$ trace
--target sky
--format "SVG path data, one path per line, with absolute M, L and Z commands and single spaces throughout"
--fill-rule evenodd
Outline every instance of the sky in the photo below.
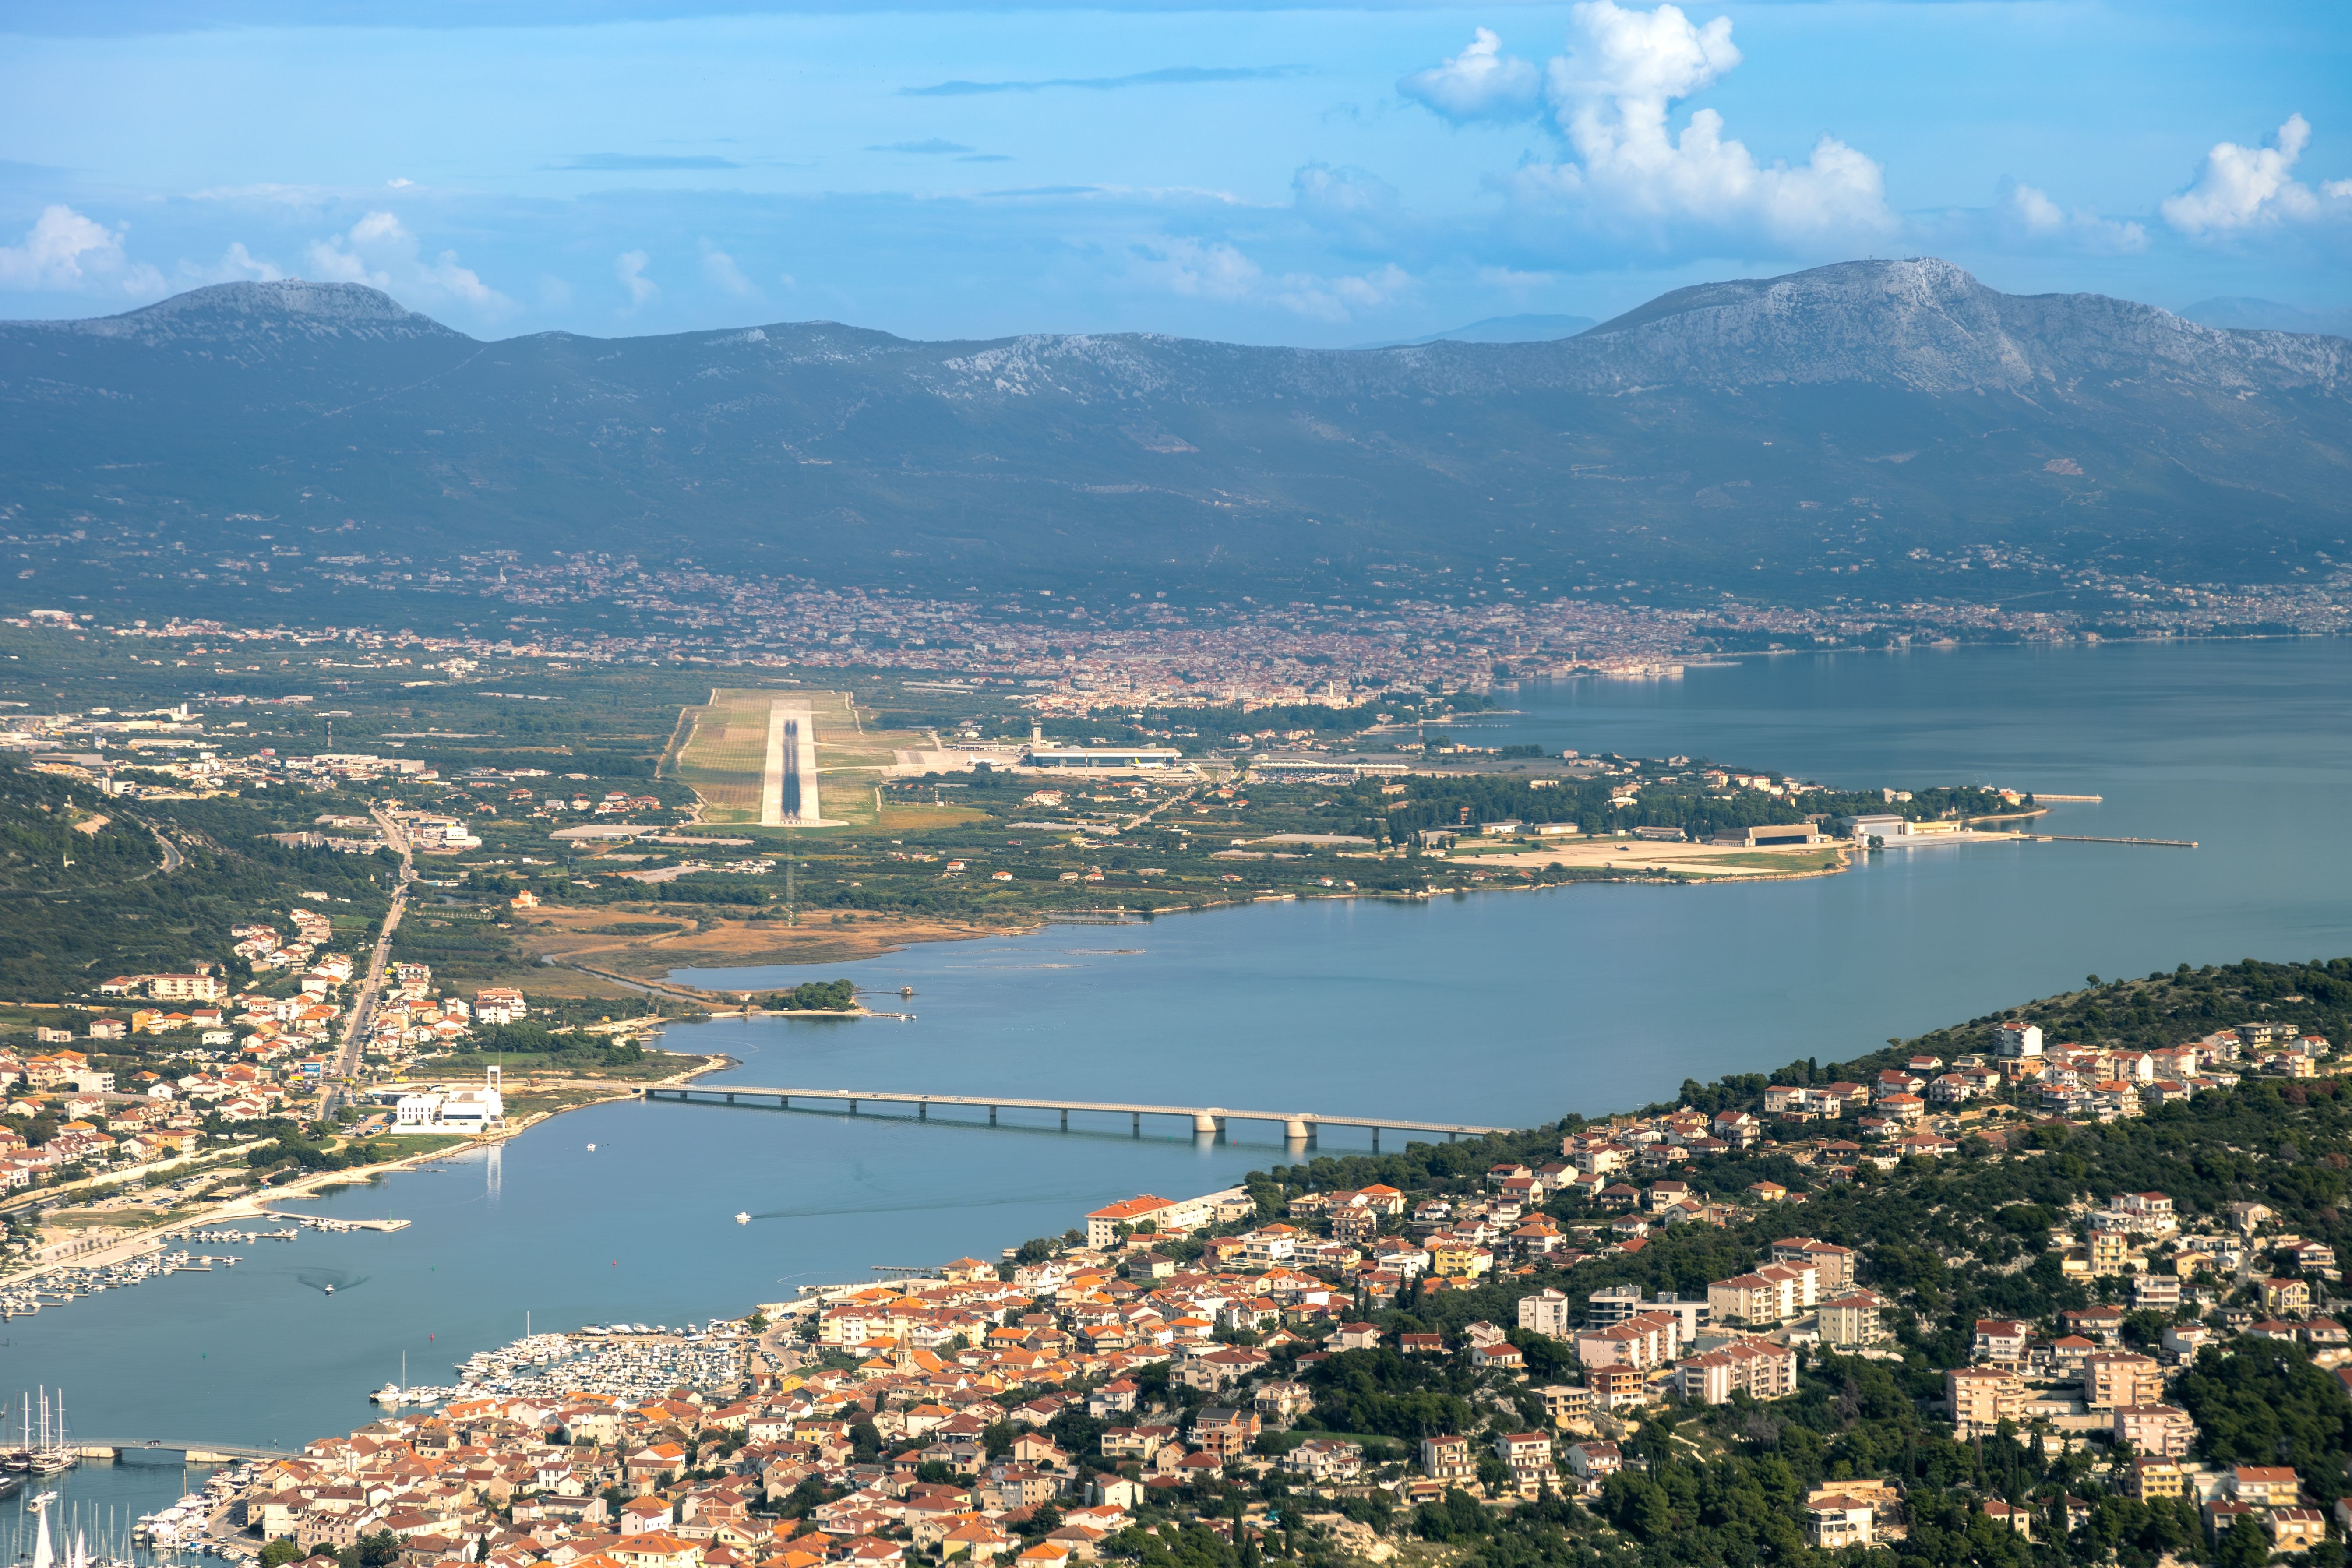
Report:
M 929 339 L 1129 330 L 1320 347 L 1391 341 L 1519 313 L 1607 318 L 1678 286 L 1865 257 L 1941 255 L 2009 291 L 2098 290 L 2176 309 L 2217 297 L 2254 297 L 2322 313 L 2352 308 L 2352 8 L 2339 0 L 1854 0 L 1382 5 L 1009 5 L 945 0 L 893 10 L 803 0 L 0 0 L 0 318 L 110 315 L 205 283 L 289 277 L 362 282 L 478 337 L 559 330 L 608 337 L 824 318 Z

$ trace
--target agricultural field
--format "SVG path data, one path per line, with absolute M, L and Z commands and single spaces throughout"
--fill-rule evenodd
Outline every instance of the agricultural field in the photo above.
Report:
M 805 704 L 814 717 L 819 796 L 825 821 L 842 827 L 873 829 L 940 825 L 960 820 L 955 813 L 909 816 L 892 806 L 887 822 L 877 786 L 900 765 L 899 752 L 930 749 L 936 739 L 925 731 L 871 731 L 863 727 L 853 695 L 837 691 L 776 688 L 716 688 L 706 703 L 685 710 L 665 773 L 692 789 L 701 803 L 701 822 L 750 830 L 759 837 L 808 830 L 759 827 L 771 707 L 779 700 Z
M 693 790 L 701 803 L 701 821 L 730 826 L 757 823 L 759 819 L 770 710 L 773 701 L 789 689 L 715 689 L 707 703 L 684 710 L 675 759 L 665 771 Z M 835 694 L 810 693 L 812 702 Z

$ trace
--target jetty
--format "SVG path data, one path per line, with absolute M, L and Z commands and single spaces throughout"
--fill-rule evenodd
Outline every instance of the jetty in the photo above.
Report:
M 843 1106 L 854 1116 L 864 1102 L 914 1105 L 918 1120 L 929 1120 L 932 1106 L 984 1107 L 990 1125 L 997 1125 L 1000 1109 L 1055 1110 L 1066 1132 L 1072 1112 L 1129 1116 L 1131 1134 L 1139 1138 L 1144 1116 L 1189 1119 L 1193 1133 L 1223 1138 L 1229 1121 L 1236 1120 L 1280 1124 L 1286 1140 L 1313 1142 L 1320 1126 L 1343 1126 L 1370 1129 L 1375 1152 L 1381 1131 L 1444 1134 L 1448 1141 L 1510 1131 L 1509 1128 L 1382 1116 L 1172 1105 L 1122 1101 L 1102 1102 L 1059 1099 L 729 1085 L 688 1085 L 648 1086 L 640 1092 L 643 1099 L 708 1104 L 756 1103 L 772 1099 L 780 1109 L 815 1109 Z

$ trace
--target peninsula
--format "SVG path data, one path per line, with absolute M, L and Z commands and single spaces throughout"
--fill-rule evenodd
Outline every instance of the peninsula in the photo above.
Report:
M 2352 1344 L 2336 1313 L 2352 1104 L 2328 1031 L 2352 1023 L 2352 959 L 2161 971 L 2005 1010 L 1854 1058 L 1698 1084 L 1643 1111 L 1370 1156 L 1314 1157 L 1192 1200 L 1143 1195 L 1079 1215 L 1066 1233 L 888 1284 L 824 1288 L 723 1325 L 637 1342 L 698 1349 L 671 1387 L 625 1386 L 610 1347 L 644 1325 L 595 1326 L 473 1360 L 462 1379 L 358 1432 L 256 1466 L 209 1518 L 215 1542 L 235 1554 L 385 1568 L 396 1561 L 697 1568 L 916 1563 L 1354 1563 L 1803 1561 L 1859 1549 L 1920 1564 L 2176 1559 L 2232 1563 L 2334 1551 L 2352 1450 Z

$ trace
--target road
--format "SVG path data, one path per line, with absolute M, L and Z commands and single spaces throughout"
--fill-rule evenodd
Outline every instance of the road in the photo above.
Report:
M 344 1086 L 357 1075 L 368 1023 L 382 988 L 389 955 L 413 879 L 413 845 L 394 816 L 380 805 L 371 805 L 371 814 L 389 843 L 402 857 L 398 879 L 362 984 L 346 1024 L 345 1036 L 320 1096 L 320 1115 L 331 1117 L 348 1093 Z

